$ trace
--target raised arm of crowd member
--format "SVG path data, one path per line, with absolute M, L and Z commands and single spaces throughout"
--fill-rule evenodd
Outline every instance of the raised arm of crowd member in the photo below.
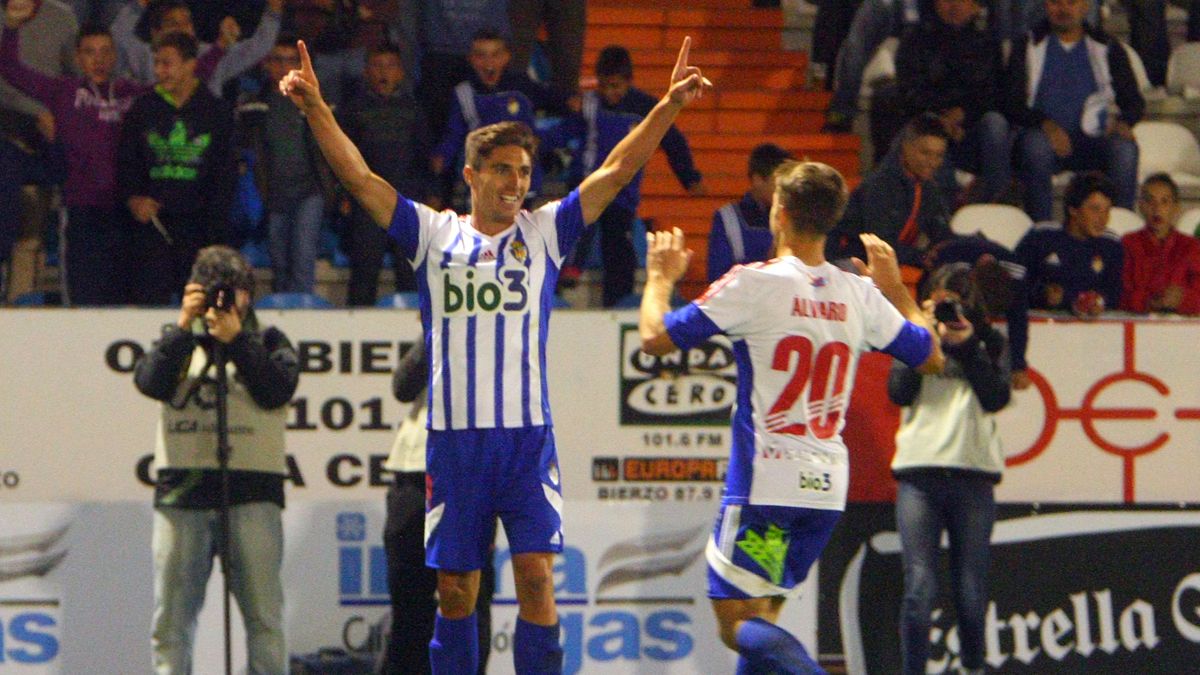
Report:
M 674 70 L 670 89 L 646 118 L 615 148 L 601 167 L 584 181 L 580 188 L 580 200 L 585 222 L 594 222 L 620 190 L 644 165 L 681 109 L 702 95 L 703 90 L 712 87 L 697 68 L 686 65 L 691 38 L 685 38 Z M 381 227 L 388 227 L 397 204 L 397 192 L 369 168 L 359 151 L 340 128 L 320 94 L 319 85 L 306 47 L 302 40 L 299 44 L 302 67 L 289 73 L 279 86 L 305 113 L 316 138 L 335 174 Z
M 222 23 L 222 39 L 211 45 L 208 51 L 219 53 L 211 73 L 204 71 L 199 74 L 214 94 L 219 96 L 226 82 L 257 66 L 268 54 L 277 41 L 281 28 L 284 0 L 266 0 L 266 4 L 255 32 L 248 38 L 230 43 L 226 27 L 230 22 L 236 27 L 236 21 L 227 16 Z
M 7 25 L 22 32 L 25 44 L 22 48 L 27 65 L 49 76 L 62 76 L 76 72 L 74 53 L 79 27 L 74 14 L 68 6 L 58 2 L 52 3 L 19 0 L 5 3 L 4 11 Z M 35 118 L 39 130 L 47 140 L 54 141 L 54 118 L 48 107 L 31 95 L 27 95 L 7 81 L 0 79 L 0 107 Z

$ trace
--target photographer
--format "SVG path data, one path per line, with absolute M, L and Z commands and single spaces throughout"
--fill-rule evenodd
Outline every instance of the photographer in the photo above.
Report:
M 285 334 L 274 328 L 260 330 L 250 304 L 254 279 L 249 263 L 233 249 L 215 245 L 199 251 L 184 293 L 178 323 L 164 328 L 163 335 L 135 366 L 135 383 L 141 393 L 162 402 L 155 456 L 157 475 L 153 537 L 155 606 L 151 633 L 155 673 L 190 673 L 193 635 L 215 553 L 219 550 L 222 484 L 217 455 L 215 354 L 222 350 L 227 358 L 229 465 L 229 549 L 228 570 L 230 587 L 244 616 L 250 673 L 285 673 L 286 661 L 282 620 L 283 597 L 280 576 L 283 547 L 281 513 L 284 503 L 286 405 L 296 389 L 299 372 L 297 357 Z
M 887 386 L 890 399 L 903 407 L 892 470 L 899 484 L 895 509 L 905 583 L 900 625 L 903 673 L 925 673 L 929 654 L 930 619 L 937 593 L 938 555 L 943 530 L 948 536 L 951 581 L 959 631 L 962 672 L 983 673 L 990 533 L 995 519 L 994 486 L 1000 479 L 1005 462 L 993 413 L 1005 407 L 1011 396 L 1006 338 L 986 321 L 977 270 L 967 263 L 952 263 L 936 269 L 927 280 L 922 307 L 936 325 L 947 360 L 943 374 L 925 376 L 897 361 L 893 366 Z

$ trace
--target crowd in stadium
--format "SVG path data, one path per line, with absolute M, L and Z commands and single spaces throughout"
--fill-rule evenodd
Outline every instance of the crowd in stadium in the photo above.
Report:
M 197 250 L 207 244 L 226 243 L 242 250 L 257 268 L 270 269 L 271 292 L 314 294 L 319 259 L 348 270 L 347 305 L 374 305 L 384 264 L 391 264 L 397 292 L 416 290 L 410 266 L 332 178 L 299 114 L 273 86 L 298 61 L 297 38 L 310 46 L 325 97 L 373 170 L 407 194 L 436 207 L 464 206 L 461 147 L 467 131 L 496 121 L 520 120 L 535 128 L 543 141 L 529 205 L 565 194 L 656 101 L 633 84 L 636 58 L 620 44 L 602 50 L 591 73 L 582 73 L 586 3 L 405 0 L 260 0 L 253 2 L 200 2 L 181 0 L 18 0 L 9 4 L 0 49 L 1 132 L 0 260 L 4 260 L 4 300 L 78 306 L 167 304 L 178 294 Z M 868 60 L 892 36 L 896 77 L 873 86 L 868 124 L 876 162 L 857 188 L 830 245 L 833 260 L 853 256 L 858 232 L 875 232 L 900 249 L 901 262 L 921 268 L 952 234 L 949 222 L 963 204 L 1004 203 L 1020 206 L 1035 225 L 1016 247 L 1009 269 L 1034 309 L 1200 312 L 1200 246 L 1174 228 L 1181 211 L 1180 189 L 1167 174 L 1138 187 L 1139 151 L 1134 127 L 1147 116 L 1143 93 L 1165 84 L 1170 53 L 1165 0 L 1109 6 L 1081 1 L 867 0 L 817 3 L 811 60 L 832 95 L 823 132 L 850 132 Z M 771 170 L 790 153 L 764 139 L 750 158 L 746 197 L 715 212 L 708 244 L 710 282 L 734 264 L 768 257 Z M 631 240 L 640 199 L 635 181 L 587 234 L 562 275 L 569 285 L 592 257 L 603 269 L 601 304 L 633 306 L 638 255 Z M 684 192 L 707 194 L 684 135 L 673 128 L 661 145 Z M 1147 227 L 1120 240 L 1106 227 L 1109 206 L 1141 210 Z M 1125 13 L 1133 49 L 1103 31 L 1104 16 Z M 1074 171 L 1077 179 L 1056 218 L 1055 175 Z M 46 263 L 58 267 L 59 292 L 38 292 Z M 1200 38 L 1200 11 L 1188 13 L 1187 40 Z

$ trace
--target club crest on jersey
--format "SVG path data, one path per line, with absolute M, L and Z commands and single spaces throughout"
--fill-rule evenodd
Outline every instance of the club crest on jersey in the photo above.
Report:
M 509 247 L 510 255 L 519 262 L 524 263 L 527 257 L 527 250 L 523 242 L 517 241 L 512 241 Z
M 1096 274 L 1100 274 L 1104 269 L 1105 266 L 1102 257 L 1097 254 L 1092 260 L 1091 265 L 1092 269 Z
M 520 109 L 520 105 L 519 101 L 515 98 L 509 98 L 507 105 L 507 111 L 510 116 L 515 116 L 519 113 Z

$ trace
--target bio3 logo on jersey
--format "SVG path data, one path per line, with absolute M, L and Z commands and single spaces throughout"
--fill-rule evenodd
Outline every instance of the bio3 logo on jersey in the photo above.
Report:
M 528 285 L 528 271 L 525 267 L 497 267 L 495 277 L 488 272 L 489 268 L 451 267 L 443 270 L 443 312 L 445 316 L 464 315 L 469 316 L 484 313 L 519 313 L 525 311 L 530 301 L 530 291 Z
M 648 355 L 640 350 L 641 342 L 636 325 L 621 325 L 621 401 L 620 420 L 622 425 L 667 424 L 671 425 L 728 424 L 731 407 L 736 396 L 736 367 L 730 342 L 722 336 L 717 336 L 696 347 L 659 357 Z
M 66 559 L 69 550 L 63 546 L 63 539 L 70 525 L 63 525 L 35 532 L 10 533 L 0 530 L 0 671 L 8 672 L 5 666 L 19 667 L 50 664 L 59 656 L 61 644 L 60 629 L 61 607 L 58 593 L 41 583 Z

